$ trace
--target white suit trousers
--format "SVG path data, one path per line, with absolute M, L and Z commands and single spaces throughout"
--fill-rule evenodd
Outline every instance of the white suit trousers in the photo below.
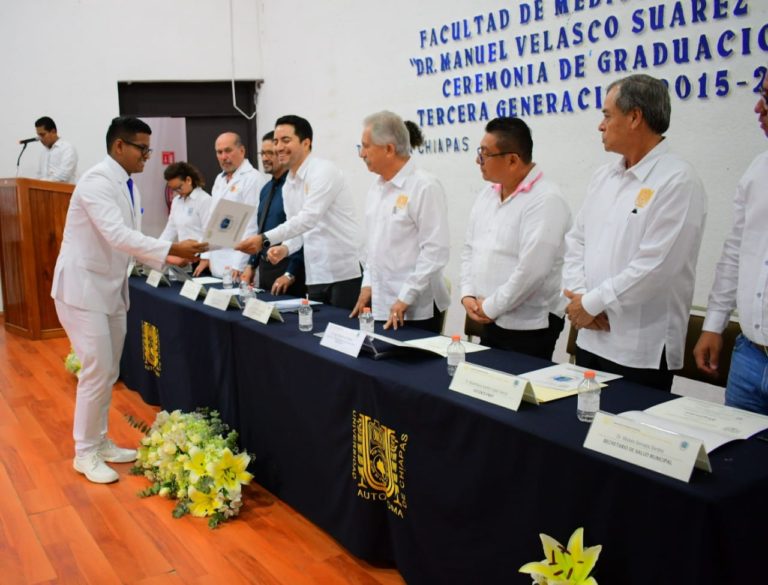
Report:
M 56 309 L 59 319 L 67 334 L 74 350 L 82 365 L 77 388 L 73 434 L 77 456 L 83 456 L 97 448 L 106 435 L 108 424 L 108 413 L 111 402 L 112 388 L 119 375 L 119 366 L 126 333 L 126 312 L 122 310 L 113 314 L 108 314 L 80 309 L 55 299 Z

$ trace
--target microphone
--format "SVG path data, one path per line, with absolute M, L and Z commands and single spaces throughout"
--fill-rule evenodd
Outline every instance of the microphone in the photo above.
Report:
M 20 140 L 19 139 L 19 144 L 24 145 L 26 145 L 33 142 L 38 141 L 38 138 L 36 137 L 32 138 L 31 138 Z

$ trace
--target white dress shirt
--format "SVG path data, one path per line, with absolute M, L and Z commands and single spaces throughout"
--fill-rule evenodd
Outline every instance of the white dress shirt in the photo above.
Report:
M 307 285 L 326 284 L 352 279 L 360 276 L 359 252 L 360 240 L 351 193 L 342 172 L 331 162 L 309 155 L 295 174 L 290 170 L 283 187 L 283 200 L 287 221 L 264 234 L 272 244 L 285 243 L 291 254 L 303 246 Z
M 210 208 L 212 211 L 221 199 L 244 203 L 254 207 L 254 212 L 244 233 L 244 237 L 256 234 L 258 230 L 258 220 L 256 211 L 258 207 L 261 188 L 265 185 L 268 179 L 246 159 L 232 175 L 229 181 L 226 180 L 226 173 L 222 172 L 217 176 L 212 189 L 212 200 Z M 209 269 L 213 276 L 221 277 L 227 267 L 241 271 L 245 268 L 249 255 L 229 248 L 210 251 L 201 255 L 201 258 L 210 260 Z M 203 225 L 207 225 L 207 216 Z
M 734 200 L 734 224 L 724 244 L 722 254 L 716 268 L 715 280 L 710 294 L 707 313 L 703 327 L 704 330 L 720 333 L 726 328 L 732 309 L 738 308 L 740 325 L 744 335 L 754 343 L 768 346 L 768 151 L 755 158 L 739 182 Z
M 706 194 L 702 183 L 690 164 L 668 151 L 667 141 L 663 141 L 632 167 L 626 170 L 624 158 L 599 168 L 592 177 L 586 199 L 566 240 L 563 288 L 583 294 L 582 303 L 585 310 L 594 316 L 606 311 L 611 328 L 609 332 L 581 329 L 578 338 L 579 347 L 621 365 L 637 368 L 658 369 L 664 349 L 669 370 L 682 368 L 685 341 L 695 279 L 695 269 L 706 216 Z
M 76 170 L 78 159 L 77 153 L 73 146 L 63 139 L 59 138 L 50 148 L 44 147 L 39 159 L 38 170 L 38 178 L 44 180 L 70 183 L 74 183 L 76 179 Z
M 174 198 L 166 225 L 159 239 L 171 241 L 192 239 L 198 241 L 203 241 L 203 236 L 205 225 L 212 202 L 212 197 L 201 188 L 197 187 L 184 198 L 177 194 Z
M 543 178 L 539 168 L 535 165 L 519 186 L 520 191 L 502 202 L 498 185 L 488 185 L 479 195 L 472 209 L 462 252 L 461 285 L 461 296 L 484 297 L 483 310 L 499 327 L 510 330 L 527 330 L 544 329 L 549 326 L 549 312 L 562 316 L 564 305 L 560 290 L 564 248 L 564 236 L 571 225 L 571 212 L 557 185 Z
M 445 194 L 442 186 L 434 176 L 418 168 L 410 159 L 389 182 L 379 177 L 369 189 L 366 208 L 366 251 L 362 286 L 372 287 L 372 312 L 376 320 L 388 320 L 390 308 L 398 299 L 410 305 L 404 317 L 408 320 L 425 320 L 433 317 L 434 303 L 442 312 L 450 305 L 450 297 L 442 271 L 448 262 L 450 245 Z
M 112 315 L 128 309 L 129 303 L 127 268 L 132 256 L 155 269 L 161 269 L 171 246 L 170 242 L 152 238 L 141 233 L 141 193 L 134 183 L 132 199 L 127 184 L 129 176 L 119 163 L 108 155 L 102 162 L 89 169 L 78 182 L 70 201 L 60 249 L 54 271 L 51 295 L 56 300 L 76 308 Z

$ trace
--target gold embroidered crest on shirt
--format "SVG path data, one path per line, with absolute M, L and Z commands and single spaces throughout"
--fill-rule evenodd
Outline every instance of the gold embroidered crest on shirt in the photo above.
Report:
M 640 209 L 644 207 L 649 203 L 653 196 L 655 192 L 653 189 L 645 188 L 641 188 L 636 197 L 635 204 L 635 208 Z
M 409 199 L 407 195 L 403 194 L 402 194 L 397 197 L 395 205 L 396 208 L 401 210 L 405 208 L 407 204 Z
M 230 188 L 231 193 L 232 192 L 235 192 L 237 189 L 236 185 L 232 185 Z
M 305 183 L 304 186 L 304 191 L 305 195 L 308 195 L 309 191 L 309 187 L 308 183 Z

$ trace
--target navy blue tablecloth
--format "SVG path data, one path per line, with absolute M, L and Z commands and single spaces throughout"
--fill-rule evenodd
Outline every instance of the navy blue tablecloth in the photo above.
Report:
M 712 453 L 713 474 L 695 470 L 691 482 L 686 484 L 583 449 L 588 426 L 575 419 L 575 397 L 535 407 L 524 402 L 517 413 L 450 391 L 445 359 L 418 353 L 396 355 L 376 361 L 365 355 L 352 358 L 320 346 L 318 337 L 298 331 L 296 314 L 284 315 L 285 323 L 258 324 L 233 311 L 222 312 L 178 296 L 178 288 L 155 289 L 131 278 L 131 309 L 122 369 L 123 380 L 149 402 L 170 408 L 214 407 L 240 432 L 241 442 L 254 455 L 256 480 L 332 535 L 356 555 L 375 563 L 394 563 L 410 584 L 529 583 L 517 570 L 524 562 L 542 559 L 539 531 L 565 542 L 575 528 L 584 526 L 587 545 L 604 544 L 595 575 L 601 583 L 629 585 L 655 583 L 718 584 L 740 582 L 745 561 L 760 559 L 766 540 L 768 477 L 768 443 L 753 439 L 728 444 Z M 602 395 L 602 408 L 609 412 L 643 409 L 670 398 L 668 394 L 617 380 Z M 517 354 L 492 350 L 468 355 L 468 361 L 514 373 L 545 367 L 549 362 Z M 159 376 L 145 365 L 141 342 L 142 320 L 158 328 L 162 369 Z M 328 322 L 355 327 L 344 311 L 324 306 L 314 313 L 315 331 L 322 331 Z M 405 339 L 424 335 L 407 327 L 391 335 Z

